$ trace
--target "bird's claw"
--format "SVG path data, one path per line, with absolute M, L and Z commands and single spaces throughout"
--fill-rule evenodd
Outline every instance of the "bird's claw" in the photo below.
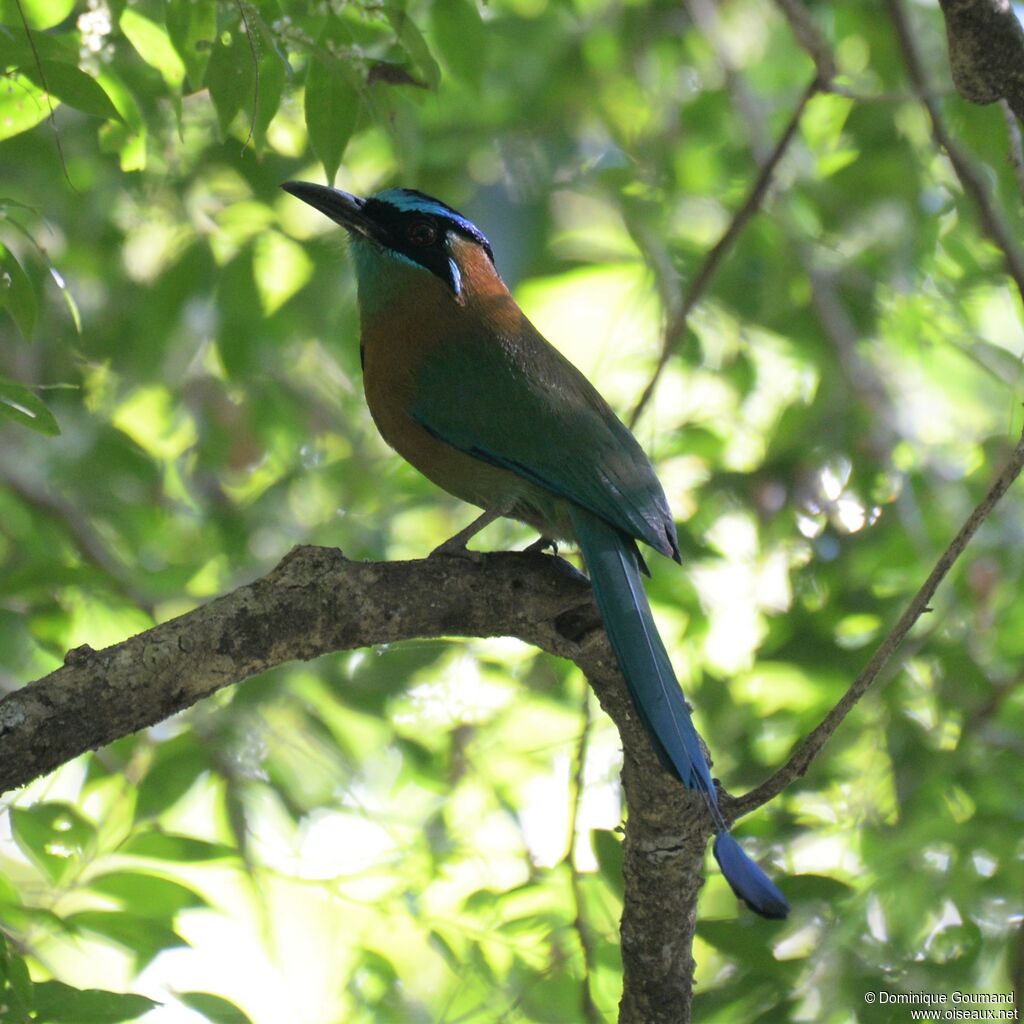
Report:
M 522 550 L 526 553 L 542 553 L 546 550 L 550 549 L 553 555 L 558 556 L 558 541 L 550 537 L 542 536 Z
M 457 535 L 450 538 L 431 551 L 428 557 L 449 557 L 465 559 L 478 565 L 482 558 L 482 553 L 468 548 L 465 541 Z
M 467 546 L 469 540 L 491 523 L 505 515 L 508 509 L 503 506 L 485 510 L 477 519 L 433 550 L 429 557 L 439 556 L 458 557 L 477 563 L 482 560 L 482 553 L 469 550 Z

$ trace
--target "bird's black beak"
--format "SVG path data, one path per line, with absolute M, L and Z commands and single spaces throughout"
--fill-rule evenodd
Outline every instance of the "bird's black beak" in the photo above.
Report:
M 284 190 L 310 205 L 350 232 L 375 240 L 380 240 L 378 226 L 363 212 L 366 200 L 344 191 L 317 184 L 298 181 L 291 181 L 281 184 Z

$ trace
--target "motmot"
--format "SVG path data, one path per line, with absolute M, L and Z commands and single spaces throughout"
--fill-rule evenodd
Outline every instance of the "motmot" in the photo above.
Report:
M 282 187 L 344 228 L 351 239 L 361 325 L 360 351 L 366 400 L 382 438 L 418 470 L 449 493 L 484 510 L 480 517 L 439 549 L 454 554 L 484 525 L 505 515 L 537 528 L 543 540 L 575 540 L 585 561 L 600 614 L 633 703 L 662 766 L 703 797 L 715 825 L 714 855 L 737 898 L 766 918 L 785 918 L 790 907 L 782 893 L 729 832 L 702 744 L 642 586 L 647 569 L 638 541 L 680 563 L 678 536 L 666 496 L 642 447 L 586 377 L 541 335 L 519 307 L 497 271 L 490 242 L 473 223 L 450 206 L 415 189 L 391 188 L 366 198 L 317 184 L 287 181 Z

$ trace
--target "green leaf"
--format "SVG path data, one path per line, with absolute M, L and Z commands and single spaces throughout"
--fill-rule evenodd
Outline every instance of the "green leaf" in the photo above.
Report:
M 0 308 L 6 308 L 11 315 L 25 339 L 30 341 L 36 323 L 37 309 L 36 298 L 30 280 L 13 254 L 0 242 Z
M 445 961 L 453 972 L 458 972 L 461 968 L 463 961 L 459 954 L 452 946 L 448 940 L 437 930 L 431 930 L 429 937 L 430 944 L 440 955 Z
M 96 80 L 106 93 L 122 117 L 124 127 L 133 132 L 144 137 L 147 129 L 144 115 L 135 94 L 129 87 L 125 78 L 118 74 L 115 68 L 107 66 L 97 75 Z M 118 127 L 112 125 L 106 127 Z
M 852 887 L 837 879 L 825 876 L 806 874 L 799 874 L 785 877 L 784 882 L 785 892 L 788 898 L 795 903 L 817 899 L 834 904 L 853 895 L 855 891 Z
M 260 294 L 264 310 L 267 316 L 274 314 L 280 307 L 307 284 L 313 273 L 313 265 L 306 249 L 276 231 L 266 231 L 256 239 L 253 255 L 253 275 Z
M 231 124 L 245 102 L 250 101 L 253 94 L 255 79 L 250 49 L 243 29 L 239 27 L 222 32 L 216 42 L 208 63 L 205 82 L 215 107 L 222 137 L 226 135 Z
M 356 125 L 360 100 L 356 77 L 349 67 L 338 61 L 315 57 L 310 63 L 305 90 L 305 120 L 310 142 L 314 152 L 324 167 L 328 181 L 332 186 L 346 147 Z
M 246 248 L 222 270 L 218 288 L 218 302 L 222 314 L 217 337 L 217 346 L 225 368 L 230 376 L 241 379 L 250 372 L 258 351 L 245 339 L 250 339 L 263 321 L 260 295 L 254 276 L 252 249 Z
M 124 853 L 171 862 L 199 862 L 237 857 L 237 852 L 227 846 L 176 834 L 153 830 L 136 834 L 122 848 Z
M 65 916 L 64 925 L 76 932 L 87 931 L 103 937 L 136 954 L 136 970 L 140 970 L 150 963 L 160 952 L 169 949 L 185 947 L 189 945 L 174 929 L 152 918 L 120 911 L 86 911 Z
M 835 94 L 818 93 L 808 102 L 800 122 L 800 129 L 810 147 L 819 151 L 825 150 L 838 144 L 840 137 L 854 104 L 851 98 Z
M 19 8 L 19 0 L 0 0 L 0 23 L 13 26 L 23 32 L 22 15 L 30 28 L 39 31 L 50 29 L 64 21 L 74 8 L 75 0 L 20 0 L 20 12 Z
M 489 38 L 475 3 L 470 0 L 447 0 L 447 2 L 435 4 L 430 8 L 432 33 L 439 51 L 445 62 L 454 74 L 473 85 L 479 85 L 486 67 Z
M 517 980 L 523 994 L 522 1005 L 526 1013 L 526 1019 L 543 1024 L 561 1024 L 579 1019 L 580 993 L 577 982 L 568 971 L 535 974 L 525 971 Z
M 96 989 L 80 990 L 58 981 L 47 981 L 35 984 L 35 1002 L 39 1020 L 52 1024 L 117 1024 L 121 1022 L 132 1021 L 161 1004 L 142 995 L 117 993 Z
M 41 400 L 28 388 L 6 378 L 0 377 L 0 413 L 17 422 L 47 436 L 56 436 L 60 434 L 60 428 L 54 416 Z
M 118 154 L 120 167 L 123 172 L 142 171 L 146 165 L 146 157 L 145 134 L 133 132 L 121 125 L 109 123 L 100 128 L 100 150 L 105 153 L 114 153 Z
M 141 970 L 164 950 L 185 947 L 189 945 L 173 928 L 152 918 L 120 911 L 85 911 L 64 917 L 65 926 L 76 932 L 87 931 L 103 937 L 124 948 L 135 953 L 136 971 Z
M 624 858 L 623 844 L 620 837 L 615 833 L 608 830 L 595 829 L 590 832 L 596 859 L 602 876 L 613 890 L 621 898 L 624 894 L 624 878 L 623 874 Z
M 385 13 L 394 30 L 401 45 L 419 72 L 428 88 L 436 89 L 440 82 L 440 70 L 422 34 L 403 7 L 393 1 L 385 3 Z
M 133 7 L 125 7 L 119 21 L 120 28 L 144 61 L 159 72 L 170 89 L 175 92 L 180 91 L 185 75 L 185 65 L 171 41 L 165 28 L 144 16 Z
M 82 112 L 107 120 L 115 120 L 123 123 L 123 119 L 104 89 L 96 80 L 76 66 L 67 63 L 45 60 L 38 65 L 29 63 L 20 68 L 21 73 L 27 77 L 40 89 L 44 89 L 64 103 Z
M 769 973 L 776 962 L 771 952 L 771 946 L 763 940 L 766 934 L 772 934 L 771 929 L 778 929 L 780 924 L 759 919 L 748 928 L 739 928 L 736 921 L 698 921 L 697 934 L 705 941 L 723 953 Z
M 207 66 L 206 83 L 216 108 L 222 136 L 226 134 L 239 111 L 244 109 L 248 113 L 247 140 L 250 136 L 258 154 L 262 149 L 267 129 L 278 109 L 285 82 L 286 65 L 279 53 L 273 36 L 259 17 L 251 9 L 247 21 L 221 33 Z
M 216 7 L 214 0 L 170 0 L 166 10 L 166 23 L 169 37 L 177 52 L 184 62 L 190 87 L 193 91 L 201 88 L 208 64 L 217 38 Z
M 30 79 L 17 72 L 12 72 L 0 78 L 0 141 L 13 137 L 34 127 L 49 116 L 50 108 L 45 94 L 32 83 Z M 55 107 L 60 104 L 54 98 L 51 103 Z
M 261 18 L 250 16 L 250 30 L 255 34 L 258 59 L 258 89 L 254 88 L 251 99 L 243 104 L 249 111 L 253 145 L 257 154 L 262 152 L 268 128 L 279 107 L 285 83 L 286 63 L 280 55 L 274 39 Z M 253 101 L 256 106 L 252 109 Z
M 95 828 L 70 805 L 56 802 L 40 804 L 27 808 L 15 807 L 10 809 L 11 833 L 20 849 L 55 883 L 60 883 L 81 866 L 91 848 L 95 835 Z
M 11 947 L 2 931 L 0 931 L 0 1006 L 6 1005 L 13 1014 L 0 1016 L 0 1020 L 27 1020 L 33 1008 L 34 998 L 33 986 L 25 960 Z M 0 1008 L 0 1015 L 5 1012 Z
M 9 904 L 16 905 L 20 902 L 19 892 L 11 880 L 5 874 L 0 874 L 0 905 L 5 903 Z M 1 635 L 6 642 L 11 636 L 11 632 L 4 630 Z M 2 936 L 2 931 L 0 931 L 0 936 Z
M 206 1017 L 213 1024 L 252 1024 L 251 1018 L 247 1015 L 232 1002 L 218 995 L 198 992 L 180 993 L 176 996 L 184 1005 Z
M 208 906 L 207 902 L 200 894 L 178 882 L 147 873 L 134 871 L 119 871 L 102 875 L 90 880 L 89 888 L 94 891 L 117 899 L 133 914 L 145 917 L 171 919 L 182 910 Z
M 157 816 L 178 801 L 193 785 L 201 773 L 210 767 L 209 755 L 192 733 L 184 733 L 158 746 L 152 764 L 139 785 L 135 820 L 140 821 Z

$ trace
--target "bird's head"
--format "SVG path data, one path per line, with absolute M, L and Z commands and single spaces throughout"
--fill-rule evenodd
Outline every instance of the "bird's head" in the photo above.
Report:
M 315 208 L 346 229 L 352 239 L 360 289 L 385 286 L 389 277 L 398 278 L 396 264 L 432 276 L 442 283 L 456 302 L 462 304 L 471 278 L 492 277 L 499 282 L 489 241 L 474 224 L 448 205 L 419 191 L 401 188 L 391 188 L 364 199 L 341 190 L 307 182 L 286 182 L 281 188 Z

